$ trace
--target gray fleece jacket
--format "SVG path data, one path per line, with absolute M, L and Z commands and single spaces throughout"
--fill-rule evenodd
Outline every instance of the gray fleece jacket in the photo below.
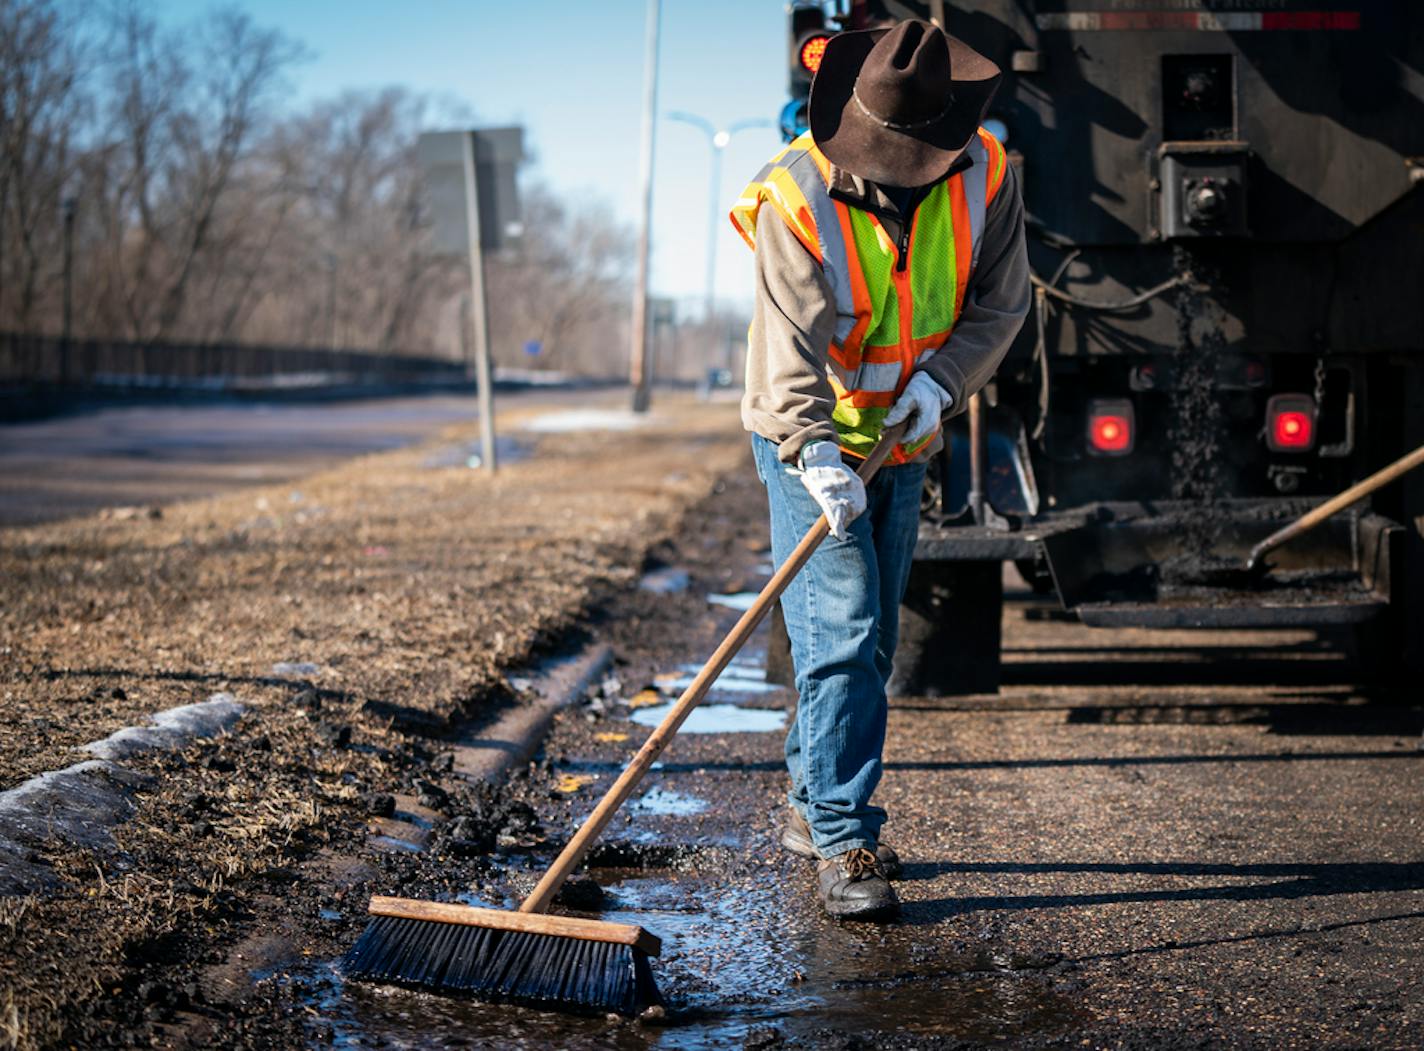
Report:
M 837 439 L 831 416 L 836 400 L 827 375 L 827 355 L 837 319 L 833 291 L 819 264 L 772 209 L 765 209 L 757 229 L 755 257 L 755 308 L 749 335 L 742 417 L 745 428 L 778 444 L 781 461 L 794 464 L 803 446 L 812 441 Z M 969 398 L 989 381 L 1019 330 L 1032 302 L 1020 194 L 1016 169 L 1009 164 L 1001 188 L 988 208 L 978 263 L 970 277 L 961 312 L 945 346 L 918 368 L 930 374 L 952 397 L 950 416 L 966 409 Z M 899 224 L 884 218 L 884 213 L 899 214 L 893 202 L 877 187 L 832 166 L 832 183 L 854 187 L 865 200 L 874 200 L 889 235 L 897 237 Z M 929 456 L 943 446 L 939 437 L 920 456 Z

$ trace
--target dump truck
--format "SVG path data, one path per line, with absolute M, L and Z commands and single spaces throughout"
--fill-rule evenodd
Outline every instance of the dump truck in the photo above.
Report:
M 977 0 L 940 3 L 856 2 L 792 7 L 792 98 L 781 113 L 787 134 L 804 118 L 804 87 L 826 34 L 912 17 L 942 19 L 946 29 L 998 63 L 1005 76 L 984 125 L 1004 142 L 1023 189 L 1034 299 L 1029 318 L 990 386 L 948 426 L 946 449 L 931 466 L 892 691 L 930 695 L 997 691 L 1004 567 L 1010 561 L 1037 591 L 1056 594 L 1065 612 L 1088 626 L 1162 628 L 1330 628 L 1356 650 L 1361 678 L 1399 679 L 1424 646 L 1424 471 L 1413 473 L 1273 553 L 1266 574 L 1223 573 L 1270 533 L 1424 442 L 1424 5 L 1408 0 Z M 784 633 L 774 632 L 771 666 L 786 668 Z

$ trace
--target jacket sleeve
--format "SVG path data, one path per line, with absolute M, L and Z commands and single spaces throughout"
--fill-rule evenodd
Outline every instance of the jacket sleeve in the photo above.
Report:
M 967 409 L 968 399 L 990 380 L 1019 331 L 1031 305 L 1031 289 L 1024 228 L 1024 212 L 1016 169 L 1009 163 L 1002 185 L 987 212 L 980 257 L 960 314 L 946 344 L 921 367 L 952 395 L 951 416 Z
M 831 415 L 837 402 L 827 376 L 826 359 L 836 320 L 833 292 L 820 266 L 781 219 L 767 213 L 757 227 L 755 254 L 755 308 L 748 336 L 746 363 L 746 386 L 742 404 L 743 427 L 778 444 L 778 457 L 785 463 L 795 463 L 802 447 L 810 441 L 837 439 Z

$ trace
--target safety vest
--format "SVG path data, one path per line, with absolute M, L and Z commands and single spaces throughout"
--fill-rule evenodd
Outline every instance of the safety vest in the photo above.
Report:
M 827 355 L 828 373 L 838 402 L 832 414 L 842 449 L 864 458 L 879 438 L 883 419 L 917 367 L 945 344 L 956 322 L 977 261 L 987 208 L 1001 187 L 1006 169 L 1005 147 L 982 127 L 966 149 L 972 165 L 935 185 L 914 211 L 904 261 L 876 215 L 830 196 L 831 167 L 808 133 L 797 138 L 767 163 L 733 206 L 730 217 L 739 233 L 754 249 L 759 210 L 768 203 L 820 264 L 834 291 L 837 323 Z M 900 445 L 892 454 L 892 462 L 905 463 L 933 439 L 934 433 L 912 446 Z

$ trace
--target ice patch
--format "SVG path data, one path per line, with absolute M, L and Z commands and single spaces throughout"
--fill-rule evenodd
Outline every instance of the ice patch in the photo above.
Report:
M 172 708 L 150 716 L 151 727 L 132 726 L 124 728 L 103 739 L 80 746 L 83 750 L 101 759 L 116 760 L 154 749 L 176 750 L 194 738 L 214 736 L 229 729 L 243 713 L 245 707 L 228 694 L 220 693 L 203 702 Z
M 317 674 L 321 670 L 319 665 L 309 662 L 279 662 L 272 666 L 271 673 L 276 676 L 297 676 L 304 677 Z M 378 553 L 385 554 L 384 549 L 368 548 L 366 554 Z
M 135 808 L 130 798 L 134 790 L 149 783 L 152 779 L 102 759 L 91 759 L 60 770 L 43 773 L 0 795 L 0 894 L 27 893 L 50 885 L 56 880 L 50 867 L 35 859 L 28 848 L 55 841 L 88 849 L 112 847 L 111 827 L 129 818 Z
M 721 606 L 741 612 L 749 610 L 759 596 L 757 592 L 741 592 L 732 594 L 726 594 L 708 593 L 707 598 L 708 603 Z
M 769 732 L 784 729 L 787 717 L 784 711 L 741 707 L 733 704 L 713 704 L 696 707 L 678 731 L 684 734 L 744 732 Z M 653 727 L 659 725 L 674 706 L 671 702 L 663 705 L 638 709 L 630 717 L 636 724 Z

